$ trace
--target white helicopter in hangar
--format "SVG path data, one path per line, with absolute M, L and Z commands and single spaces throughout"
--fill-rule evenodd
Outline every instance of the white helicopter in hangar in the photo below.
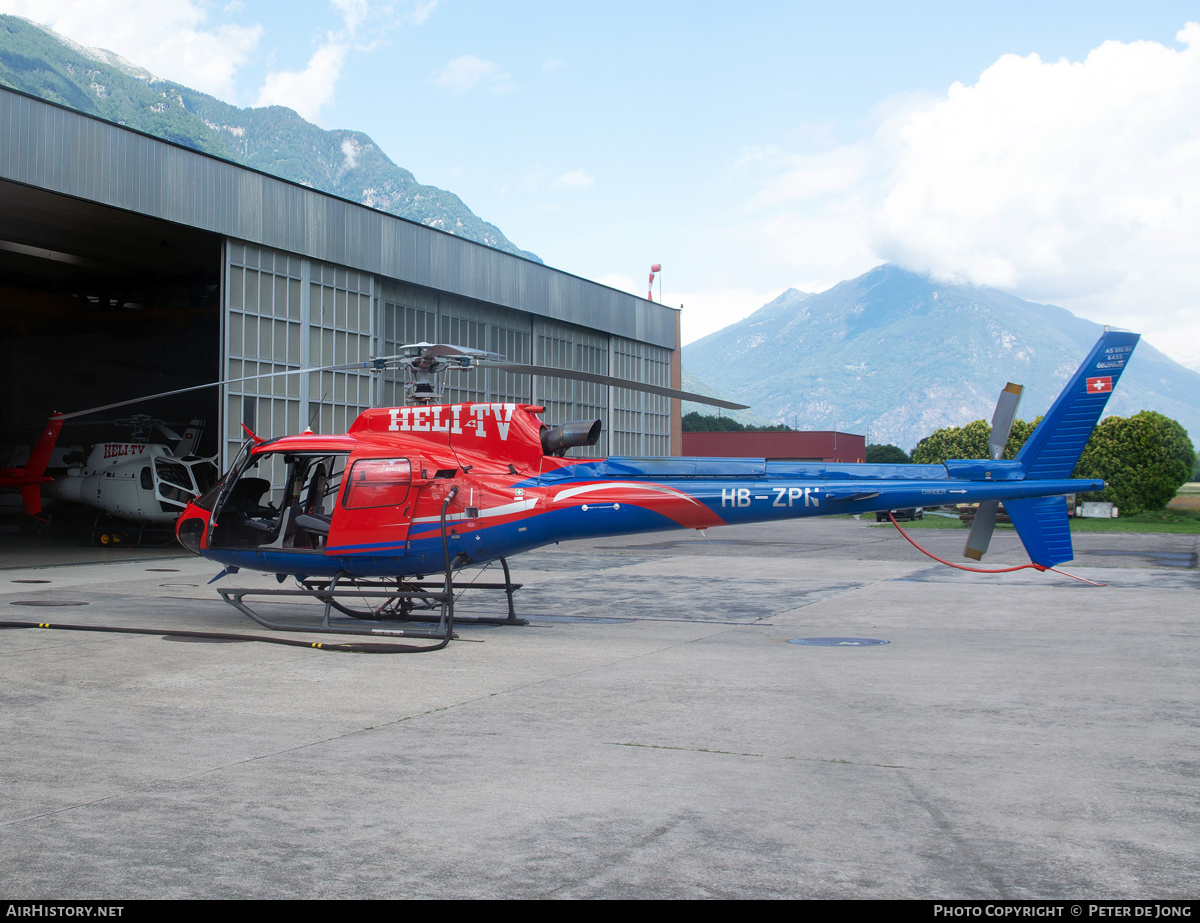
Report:
M 194 418 L 180 435 L 164 421 L 141 414 L 115 421 L 117 425 L 133 428 L 130 441 L 97 443 L 83 461 L 72 462 L 72 454 L 65 455 L 67 467 L 39 486 L 44 499 L 90 507 L 99 514 L 93 527 L 95 538 L 104 545 L 120 541 L 125 535 L 155 533 L 170 534 L 170 528 L 189 502 L 216 482 L 219 472 L 214 458 L 204 458 L 195 454 L 205 422 Z M 158 430 L 170 443 L 149 441 L 152 430 Z

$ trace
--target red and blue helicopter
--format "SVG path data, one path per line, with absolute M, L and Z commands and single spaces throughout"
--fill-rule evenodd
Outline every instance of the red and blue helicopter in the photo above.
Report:
M 298 589 L 221 589 L 224 599 L 268 627 L 388 635 L 416 634 L 448 640 L 453 630 L 454 575 L 463 568 L 497 562 L 503 566 L 504 582 L 477 585 L 508 592 L 508 618 L 493 621 L 516 622 L 507 557 L 551 543 L 575 539 L 843 514 L 859 514 L 946 503 L 980 504 L 964 554 L 978 561 L 986 551 L 1001 501 L 1035 567 L 1045 570 L 1073 558 L 1065 495 L 1104 489 L 1104 481 L 1071 479 L 1077 461 L 1140 337 L 1106 330 L 1013 461 L 1002 458 L 1022 389 L 1010 383 L 1002 392 L 993 421 L 989 459 L 952 460 L 938 465 L 845 464 L 688 457 L 579 459 L 564 457 L 570 447 L 597 444 L 600 420 L 546 426 L 542 407 L 509 402 L 440 404 L 428 375 L 449 367 L 467 368 L 499 358 L 476 350 L 421 344 L 408 349 L 408 366 L 417 376 L 408 388 L 411 406 L 367 410 L 344 435 L 299 434 L 265 441 L 252 436 L 219 483 L 189 504 L 176 525 L 177 538 L 188 549 L 225 566 L 222 576 L 244 568 L 298 579 Z M 279 622 L 250 608 L 248 596 L 306 596 L 325 603 L 321 625 Z M 419 616 L 420 609 L 438 609 L 438 627 L 427 631 L 385 626 Z M 561 374 L 630 387 L 629 382 L 557 371 Z M 512 371 L 548 374 L 542 367 L 499 365 Z

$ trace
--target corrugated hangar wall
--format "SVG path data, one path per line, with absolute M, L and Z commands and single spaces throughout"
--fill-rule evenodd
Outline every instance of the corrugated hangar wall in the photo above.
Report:
M 0 87 L 0 180 L 221 237 L 220 362 L 214 373 L 227 379 L 390 354 L 403 342 L 446 342 L 501 352 L 508 360 L 599 372 L 670 387 L 676 342 L 675 311 L 545 266 L 36 99 Z M 549 423 L 600 416 L 607 432 L 594 454 L 671 454 L 670 400 L 625 389 L 481 370 L 442 382 L 446 400 L 514 400 L 545 404 Z M 367 405 L 399 403 L 402 385 L 364 373 L 311 373 L 227 386 L 220 402 L 223 462 L 242 437 L 241 424 L 250 421 L 263 436 L 296 432 L 310 422 L 316 431 L 343 431 Z
M 441 342 L 498 352 L 510 361 L 597 372 L 670 387 L 671 349 L 491 305 L 248 244 L 226 242 L 225 371 L 226 380 L 317 366 L 367 361 L 372 355 L 394 355 L 404 343 Z M 462 375 L 448 371 L 443 380 L 444 401 L 511 401 L 544 404 L 549 423 L 600 417 L 606 423 L 600 444 L 577 455 L 671 455 L 669 399 L 633 390 L 478 368 Z M 390 372 L 381 378 L 367 372 L 326 372 L 268 378 L 226 386 L 224 402 L 226 460 L 231 459 L 244 439 L 243 423 L 265 438 L 299 431 L 309 424 L 317 432 L 344 432 L 359 412 L 369 407 L 403 404 L 403 381 Z

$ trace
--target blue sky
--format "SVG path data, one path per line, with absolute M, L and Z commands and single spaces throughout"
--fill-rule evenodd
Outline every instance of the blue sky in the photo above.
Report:
M 661 262 L 664 301 L 684 305 L 685 341 L 716 330 L 791 287 L 818 291 L 887 260 L 949 280 L 996 285 L 1032 300 L 1061 304 L 1090 319 L 1142 330 L 1160 349 L 1200 370 L 1200 283 L 1191 274 L 1200 253 L 1200 29 L 1183 31 L 1200 13 L 1195 3 L 748 3 L 488 3 L 471 0 L 261 2 L 0 0 L 0 10 L 42 21 L 81 44 L 108 48 L 153 71 L 242 105 L 285 103 L 324 127 L 361 129 L 420 180 L 455 192 L 478 214 L 555 267 L 644 294 L 649 264 Z

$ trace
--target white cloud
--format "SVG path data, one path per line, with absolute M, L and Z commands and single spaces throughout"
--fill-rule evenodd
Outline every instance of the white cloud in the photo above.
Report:
M 96 0 L 86 3 L 75 0 L 0 0 L 0 12 L 14 13 L 45 24 L 79 44 L 110 50 L 157 75 L 233 101 L 237 97 L 235 82 L 239 69 L 249 62 L 263 34 L 262 25 L 211 24 L 208 6 L 198 0 Z M 373 48 L 352 43 L 368 19 L 391 21 L 391 8 L 372 10 L 367 0 L 329 0 L 343 19 L 343 29 L 330 33 L 302 69 L 273 71 L 266 76 L 253 105 L 285 105 L 312 121 L 318 121 L 322 107 L 330 103 L 350 51 Z M 244 10 L 243 0 L 233 0 L 223 7 L 223 15 L 236 15 Z M 413 15 L 424 21 L 431 13 L 436 1 L 419 4 Z
M 870 152 L 863 147 L 845 147 L 837 150 L 813 153 L 785 158 L 789 168 L 772 177 L 748 203 L 749 210 L 772 209 L 784 204 L 802 204 L 827 196 L 839 197 L 857 191 L 868 178 Z
M 330 0 L 331 5 L 337 9 L 343 18 L 343 29 L 327 34 L 325 43 L 318 47 L 303 70 L 270 72 L 265 78 L 254 105 L 259 106 L 280 105 L 290 107 L 306 119 L 315 123 L 319 122 L 322 108 L 331 103 L 345 63 L 351 51 L 370 51 L 383 40 L 379 36 L 369 45 L 357 44 L 353 41 L 361 26 L 370 16 L 372 12 L 366 0 Z M 390 17 L 390 7 L 382 10 L 384 17 Z
M 333 6 L 337 8 L 342 15 L 347 33 L 352 37 L 366 18 L 369 10 L 367 0 L 330 0 Z
M 690 343 L 719 330 L 751 314 L 781 294 L 779 290 L 758 290 L 746 287 L 731 288 L 677 293 L 666 291 L 663 297 L 665 302 L 674 306 L 682 306 L 681 319 L 681 338 L 683 344 Z
M 493 62 L 480 59 L 472 55 L 465 55 L 448 62 L 433 73 L 434 85 L 455 93 L 464 93 L 474 88 L 480 81 L 491 77 L 499 71 L 498 66 Z
M 191 0 L 31 0 L 0 0 L 0 12 L 16 14 L 46 25 L 81 45 L 109 50 L 157 75 L 226 99 L 233 95 L 235 74 L 253 52 L 263 32 L 260 25 L 210 24 L 205 7 Z
M 308 121 L 318 122 L 321 108 L 332 100 L 341 71 L 351 47 L 349 43 L 332 40 L 318 48 L 303 71 L 279 71 L 268 74 L 254 104 L 260 106 L 280 105 L 290 107 Z
M 734 167 L 739 168 L 770 158 L 777 157 L 782 151 L 775 145 L 747 145 L 742 151 L 735 162 Z
M 740 215 L 733 215 L 721 233 L 730 236 L 726 249 L 732 258 L 747 266 L 783 267 L 793 286 L 809 291 L 820 291 L 844 279 L 860 274 L 881 261 L 870 245 L 873 213 L 880 199 L 880 157 L 873 142 L 787 155 L 774 146 L 745 147 L 734 164 L 738 172 L 754 175 L 756 191 L 747 196 Z
M 358 159 L 362 149 L 360 144 L 353 138 L 345 138 L 341 144 L 341 149 L 344 159 L 341 169 L 343 172 L 355 169 L 358 164 Z
M 1097 321 L 1140 329 L 1163 350 L 1182 359 L 1200 340 L 1200 127 L 1200 25 L 1190 23 L 1178 35 L 1182 50 L 1150 42 L 1105 42 L 1082 62 L 1043 62 L 1037 57 L 1004 56 L 971 86 L 954 85 L 942 101 L 912 115 L 899 130 L 900 153 L 877 218 L 875 246 L 883 257 L 943 278 L 992 285 L 1043 301 L 1057 302 Z
M 801 274 L 814 268 L 813 255 L 839 256 L 841 264 L 861 269 L 884 259 L 943 279 L 999 287 L 1033 300 L 1060 304 L 1092 320 L 1140 330 L 1162 351 L 1200 368 L 1200 189 L 1200 25 L 1188 24 L 1178 35 L 1180 49 L 1151 42 L 1105 42 L 1080 63 L 1005 55 L 970 86 L 955 84 L 940 99 L 920 102 L 890 116 L 867 142 L 799 155 L 762 156 L 753 148 L 739 160 L 765 172 L 746 209 L 760 218 L 761 240 Z
M 551 189 L 562 190 L 580 189 L 593 186 L 595 182 L 594 178 L 582 170 L 574 170 L 563 174 L 556 178 L 551 185 Z
M 410 19 L 413 24 L 419 26 L 424 25 L 430 17 L 438 4 L 438 0 L 424 0 L 424 2 L 417 2 L 414 6 Z
M 482 85 L 496 93 L 508 92 L 515 88 L 511 75 L 501 70 L 498 65 L 491 61 L 481 59 L 473 55 L 465 55 L 449 61 L 431 74 L 434 84 L 440 88 L 456 94 L 466 93 Z

